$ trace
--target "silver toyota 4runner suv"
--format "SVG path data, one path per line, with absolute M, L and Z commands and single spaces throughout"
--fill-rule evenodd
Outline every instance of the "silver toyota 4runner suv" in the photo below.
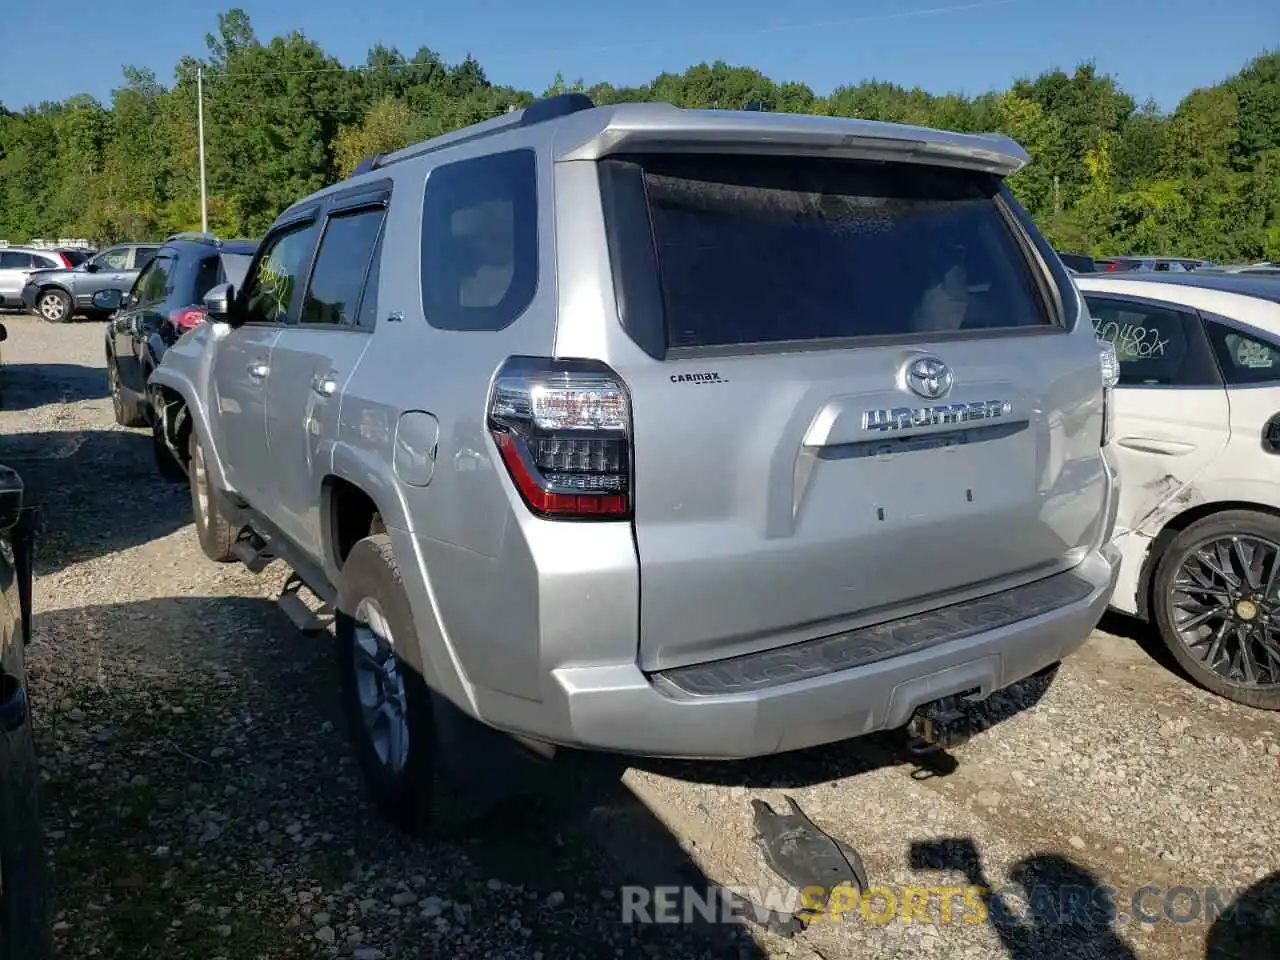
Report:
M 208 557 L 260 567 L 280 557 L 335 614 L 343 694 L 371 792 L 396 820 L 416 825 L 437 759 L 432 725 L 438 702 L 526 744 L 709 759 L 765 755 L 903 726 L 935 703 L 977 699 L 1054 665 L 1081 645 L 1106 609 L 1118 568 L 1112 535 L 1118 483 L 1107 456 L 1107 385 L 1115 373 L 1067 271 L 1002 181 L 1028 159 L 1011 139 L 827 117 L 684 110 L 661 104 L 594 105 L 568 94 L 367 162 L 353 176 L 285 210 L 266 236 L 241 290 L 218 286 L 206 298 L 210 319 L 171 348 L 150 381 L 159 432 L 187 468 L 199 541 Z

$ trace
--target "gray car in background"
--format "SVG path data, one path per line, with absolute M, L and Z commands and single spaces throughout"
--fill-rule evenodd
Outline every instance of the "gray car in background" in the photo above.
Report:
M 210 317 L 171 346 L 150 380 L 164 442 L 187 463 L 196 533 L 207 557 L 260 569 L 277 557 L 336 612 L 338 681 L 364 774 L 384 812 L 415 830 L 429 814 L 431 778 L 456 755 L 441 732 L 456 712 L 547 754 L 560 745 L 646 755 L 711 759 L 771 754 L 905 726 L 934 746 L 951 744 L 971 703 L 1058 663 L 1085 642 L 1111 599 L 1119 558 L 1111 542 L 1118 492 L 1106 430 L 1115 353 L 1100 344 L 1073 280 L 1003 181 L 1029 159 L 1013 140 L 857 120 L 632 103 L 601 107 L 571 93 L 364 163 L 352 178 L 295 203 L 268 230 L 242 287 L 217 286 L 204 298 Z M 294 596 L 285 610 L 307 625 L 313 612 Z
M 155 243 L 125 243 L 108 247 L 78 266 L 70 269 L 38 270 L 31 273 L 21 292 L 21 304 L 49 322 L 69 322 L 75 314 L 80 313 L 96 316 L 106 316 L 105 312 L 94 308 L 93 295 L 103 290 L 119 291 L 122 296 L 129 291 L 141 270 L 155 254 L 161 244 Z
M 49 270 L 62 270 L 67 264 L 57 251 L 26 247 L 2 247 L 0 251 L 0 307 L 13 308 L 22 307 L 22 291 L 28 279 L 33 272 Z

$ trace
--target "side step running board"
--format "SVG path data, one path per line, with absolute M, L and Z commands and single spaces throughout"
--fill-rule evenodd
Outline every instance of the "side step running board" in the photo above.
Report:
M 291 573 L 287 579 L 277 602 L 280 608 L 290 620 L 300 631 L 310 634 L 324 632 L 332 624 L 334 613 L 333 608 L 330 604 L 322 602 L 318 609 L 314 609 L 299 593 L 303 590 L 311 591 L 296 573 Z
M 232 548 L 232 552 L 241 563 L 252 573 L 260 573 L 272 562 L 277 559 L 266 540 L 250 529 L 245 531 L 235 543 Z

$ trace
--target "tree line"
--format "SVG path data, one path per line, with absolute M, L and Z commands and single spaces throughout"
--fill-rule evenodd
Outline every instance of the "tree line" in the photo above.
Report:
M 361 68 L 349 69 L 299 32 L 261 42 L 243 9 L 219 15 L 217 32 L 206 36 L 207 57 L 181 59 L 169 87 L 148 70 L 128 67 L 108 106 L 85 94 L 12 112 L 0 105 L 0 237 L 12 241 L 82 235 L 103 243 L 124 239 L 149 239 L 200 226 L 196 92 L 197 69 L 203 69 L 209 228 L 223 236 L 258 236 L 288 203 L 353 171 L 359 160 L 527 105 L 536 94 L 489 82 L 482 65 L 470 56 L 452 65 L 424 45 L 409 57 L 395 47 L 373 46 Z M 774 81 L 757 70 L 718 62 L 660 75 L 644 86 L 567 84 L 559 74 L 542 96 L 580 89 L 599 104 L 656 99 L 691 108 L 737 108 L 756 100 L 764 109 L 903 122 L 967 132 L 1000 131 L 1022 143 L 1034 161 L 1011 179 L 1012 188 L 1059 249 L 1090 253 L 1198 256 L 1222 262 L 1280 259 L 1280 50 L 1264 52 L 1222 83 L 1190 92 L 1170 114 L 1136 100 L 1090 62 L 1014 81 L 1007 90 L 974 96 L 938 95 L 870 79 L 820 96 L 803 83 Z

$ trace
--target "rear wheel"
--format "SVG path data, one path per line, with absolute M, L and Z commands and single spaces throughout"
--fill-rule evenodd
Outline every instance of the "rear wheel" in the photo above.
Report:
M 190 488 L 194 524 L 201 548 L 207 557 L 216 562 L 230 562 L 236 559 L 232 550 L 236 537 L 236 531 L 219 511 L 211 477 L 207 469 L 202 444 L 197 433 L 193 428 L 189 438 Z
M 430 692 L 423 678 L 406 664 L 401 652 L 418 643 L 409 602 L 388 535 L 377 533 L 358 542 L 351 550 L 342 566 L 336 619 L 336 653 L 343 707 L 357 756 L 371 794 L 383 815 L 409 834 L 424 834 L 433 818 L 435 774 L 435 736 Z
M 118 424 L 128 427 L 146 426 L 146 418 L 137 401 L 132 398 L 121 384 L 117 365 L 114 358 L 108 358 L 107 376 L 115 420 Z
M 1155 621 L 1163 640 L 1181 667 L 1200 685 L 1234 702 L 1261 709 L 1280 710 L 1280 518 L 1249 511 L 1226 511 L 1195 522 L 1171 540 L 1157 566 L 1153 583 Z
M 69 322 L 72 318 L 72 305 L 70 297 L 63 291 L 56 289 L 49 289 L 40 293 L 36 301 L 36 311 L 46 322 L 61 323 Z

